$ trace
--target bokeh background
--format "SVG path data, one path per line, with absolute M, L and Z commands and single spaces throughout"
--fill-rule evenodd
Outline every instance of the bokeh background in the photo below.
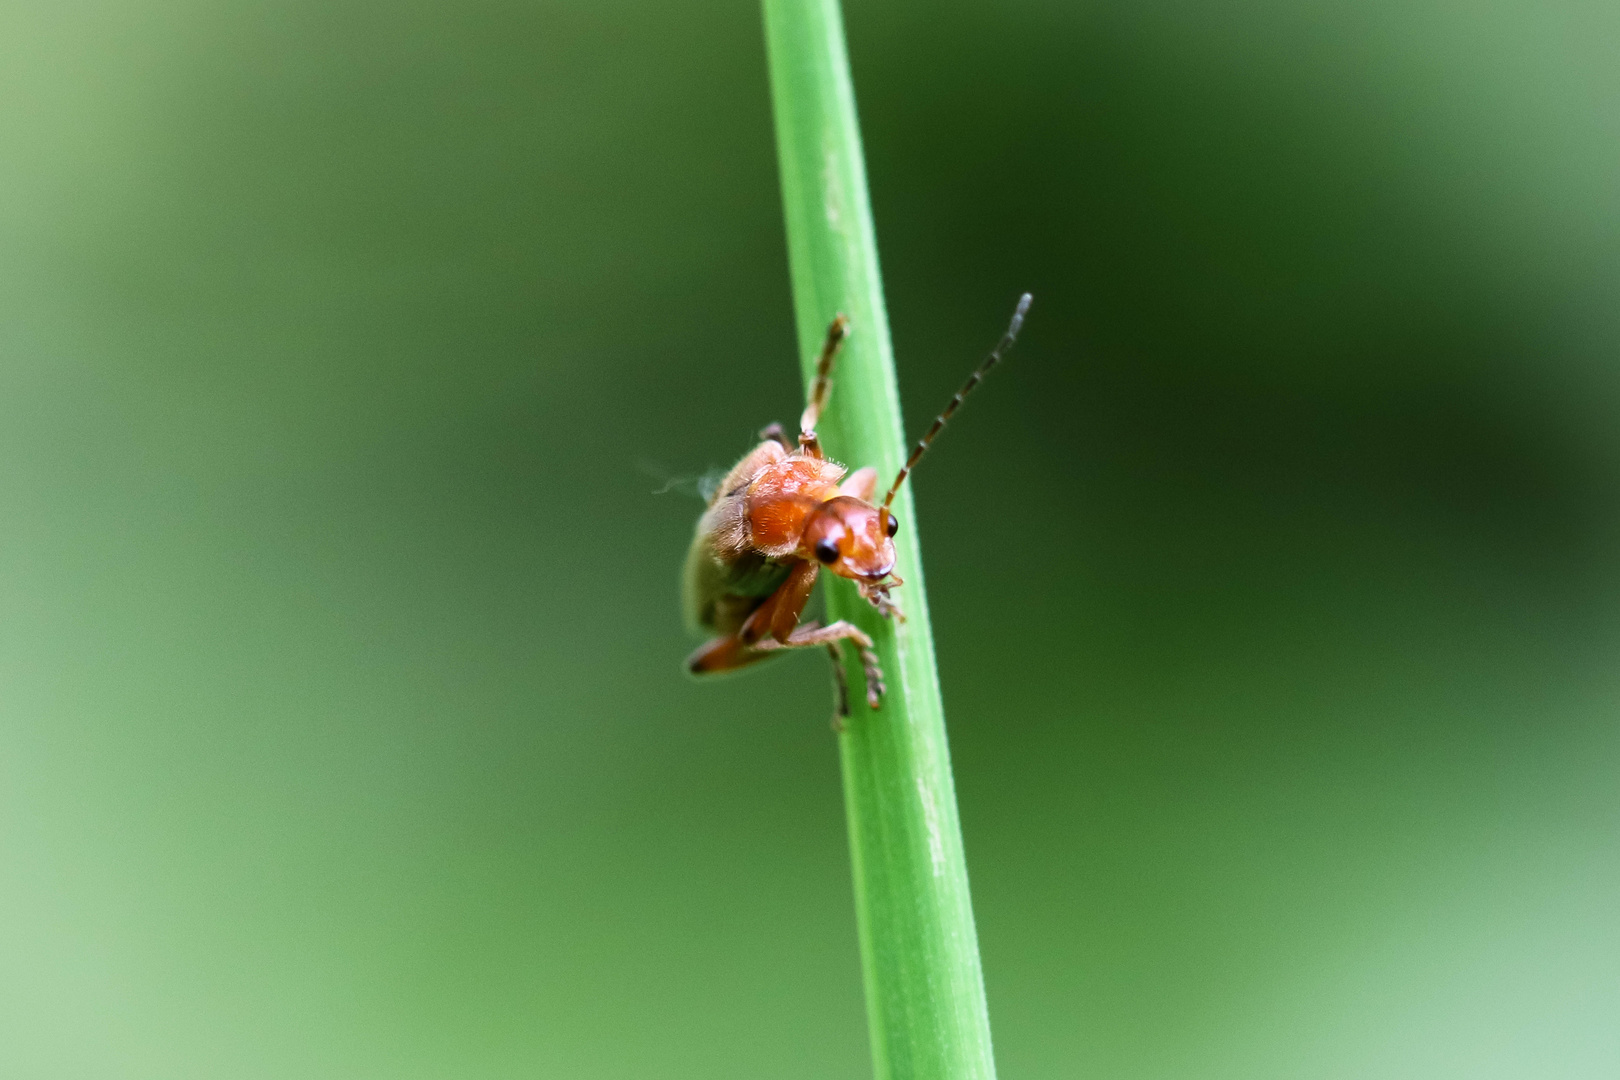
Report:
M 663 483 L 731 463 L 762 424 L 800 407 L 759 16 L 753 3 L 10 0 L 0 16 L 0 1074 L 12 1079 L 818 1078 L 869 1074 L 826 670 L 806 656 L 708 686 L 686 680 L 676 578 L 699 503 Z M 1001 1076 L 1005 1078 L 1595 1078 L 1620 1076 L 1620 8 L 1606 3 L 1418 0 L 1018 3 L 850 0 L 846 12 L 905 403 L 914 430 L 957 385 L 1026 287 L 1038 297 L 1025 339 L 915 480 Z

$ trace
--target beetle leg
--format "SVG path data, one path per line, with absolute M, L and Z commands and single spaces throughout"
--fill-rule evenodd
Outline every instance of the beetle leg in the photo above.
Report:
M 712 640 L 699 648 L 688 659 L 689 670 L 694 674 L 706 674 L 738 669 L 770 656 L 769 649 L 777 647 L 792 636 L 820 566 L 814 563 L 800 563 L 778 589 L 758 605 L 735 633 Z M 778 636 L 777 629 L 779 619 L 783 626 Z
M 858 591 L 883 617 L 897 620 L 903 624 L 906 620 L 904 613 L 890 595 L 890 589 L 903 584 L 903 580 L 892 576 L 878 584 L 870 584 L 866 582 L 857 582 Z
M 751 646 L 768 635 L 784 642 L 797 625 L 819 572 L 819 564 L 802 560 L 796 562 L 788 576 L 777 589 L 755 608 L 736 633 L 744 645 Z
M 759 432 L 758 437 L 763 441 L 774 441 L 784 449 L 790 451 L 794 448 L 781 424 L 777 422 L 773 422 Z
M 848 686 L 844 671 L 842 650 L 836 641 L 826 643 L 831 657 L 831 667 L 835 692 L 835 711 L 831 724 L 835 732 L 842 733 L 845 729 L 845 722 L 850 714 Z
M 696 675 L 711 674 L 738 669 L 767 658 L 771 653 L 752 650 L 737 634 L 712 639 L 695 651 L 687 660 L 689 672 Z
M 820 569 L 817 563 L 801 561 L 796 564 L 786 580 L 750 614 L 741 627 L 733 634 L 710 641 L 692 654 L 688 661 L 689 670 L 696 675 L 736 669 L 764 658 L 768 647 L 761 644 L 762 638 L 776 646 L 788 641 L 798 623 Z
M 689 658 L 688 667 L 696 675 L 737 669 L 767 657 L 780 650 L 826 646 L 834 658 L 836 699 L 835 730 L 843 730 L 843 719 L 849 715 L 847 687 L 843 676 L 841 642 L 847 640 L 856 646 L 864 669 L 868 705 L 878 709 L 885 690 L 882 671 L 870 637 L 846 620 L 823 627 L 815 623 L 798 624 L 821 567 L 816 563 L 802 560 L 795 565 L 786 580 L 752 613 L 736 633 L 706 643 Z
M 687 661 L 692 674 L 714 674 L 738 669 L 765 659 L 781 651 L 820 645 L 826 646 L 833 657 L 835 689 L 835 706 L 834 729 L 842 732 L 845 719 L 849 716 L 848 690 L 843 671 L 840 642 L 847 639 L 855 645 L 862 662 L 866 686 L 866 699 L 871 708 L 878 709 L 886 689 L 880 664 L 869 637 L 848 622 L 838 621 L 826 627 L 809 624 L 799 627 L 785 643 L 768 636 L 750 645 L 736 634 L 714 639 L 698 649 Z
M 874 709 L 880 706 L 885 689 L 881 667 L 870 637 L 858 628 L 846 621 L 841 620 L 824 627 L 812 626 L 799 627 L 785 642 L 778 642 L 773 638 L 765 638 L 752 647 L 759 652 L 830 644 L 845 640 L 852 642 L 857 649 L 862 662 L 866 683 L 866 695 L 869 706 Z
M 799 446 L 804 453 L 815 458 L 823 457 L 815 429 L 830 391 L 830 372 L 835 358 L 844 339 L 848 333 L 848 319 L 839 313 L 830 324 L 817 364 L 816 372 L 800 424 Z
M 788 577 L 773 595 L 775 606 L 770 618 L 769 627 L 770 636 L 780 643 L 788 642 L 798 624 L 817 578 L 820 568 L 818 562 L 802 561 L 796 564 Z

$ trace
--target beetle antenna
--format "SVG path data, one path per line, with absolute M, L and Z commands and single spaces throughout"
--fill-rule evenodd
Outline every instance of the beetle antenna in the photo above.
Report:
M 990 353 L 936 418 L 927 432 L 918 442 L 896 477 L 881 506 L 882 526 L 886 531 L 892 502 L 906 478 L 966 397 L 1013 346 L 1032 301 L 1032 294 L 1025 293 L 1020 298 L 1007 330 Z

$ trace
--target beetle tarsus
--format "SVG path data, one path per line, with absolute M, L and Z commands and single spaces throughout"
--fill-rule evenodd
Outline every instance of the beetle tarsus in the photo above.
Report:
M 886 691 L 883 675 L 876 653 L 870 647 L 861 647 L 860 653 L 863 664 L 866 687 L 866 694 L 869 707 L 875 710 L 880 708 L 882 699 Z
M 871 637 L 847 621 L 840 620 L 824 627 L 812 623 L 798 627 L 783 643 L 769 637 L 756 641 L 748 650 L 755 656 L 777 650 L 809 647 L 817 645 L 832 645 L 847 640 L 855 646 L 862 662 L 868 704 L 875 709 L 879 707 L 885 690 L 883 674 Z
M 878 610 L 883 617 L 904 623 L 906 618 L 902 610 L 890 595 L 889 590 L 903 583 L 902 579 L 891 577 L 880 584 L 858 583 L 858 588 L 862 597 Z
M 763 442 L 776 442 L 784 449 L 791 452 L 794 447 L 781 423 L 773 422 L 761 430 L 758 434 L 758 438 Z
M 841 734 L 846 728 L 846 721 L 850 714 L 848 685 L 843 666 L 843 653 L 837 642 L 827 642 L 827 647 L 830 655 L 835 694 L 835 711 L 831 722 L 832 730 Z

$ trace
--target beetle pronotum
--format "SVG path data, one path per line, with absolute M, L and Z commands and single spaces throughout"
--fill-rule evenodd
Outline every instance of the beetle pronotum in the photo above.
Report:
M 1032 298 L 1024 293 L 1004 335 L 915 446 L 879 505 L 872 505 L 877 473 L 869 465 L 852 473 L 823 454 L 815 429 L 830 392 L 832 367 L 850 324 L 839 314 L 828 328 L 794 447 L 778 423 L 760 432 L 761 442 L 725 475 L 700 520 L 685 564 L 683 591 L 687 618 L 698 630 L 718 635 L 694 652 L 687 662 L 692 674 L 707 674 L 738 669 L 787 649 L 823 646 L 831 653 L 838 692 L 835 727 L 849 714 L 840 643 L 850 641 L 862 659 L 868 705 L 878 708 L 884 691 L 883 675 L 870 637 L 848 621 L 799 623 L 821 568 L 853 581 L 863 597 L 887 617 L 902 617 L 888 592 L 904 583 L 893 572 L 898 522 L 890 507 L 902 484 L 969 392 L 1013 345 Z

